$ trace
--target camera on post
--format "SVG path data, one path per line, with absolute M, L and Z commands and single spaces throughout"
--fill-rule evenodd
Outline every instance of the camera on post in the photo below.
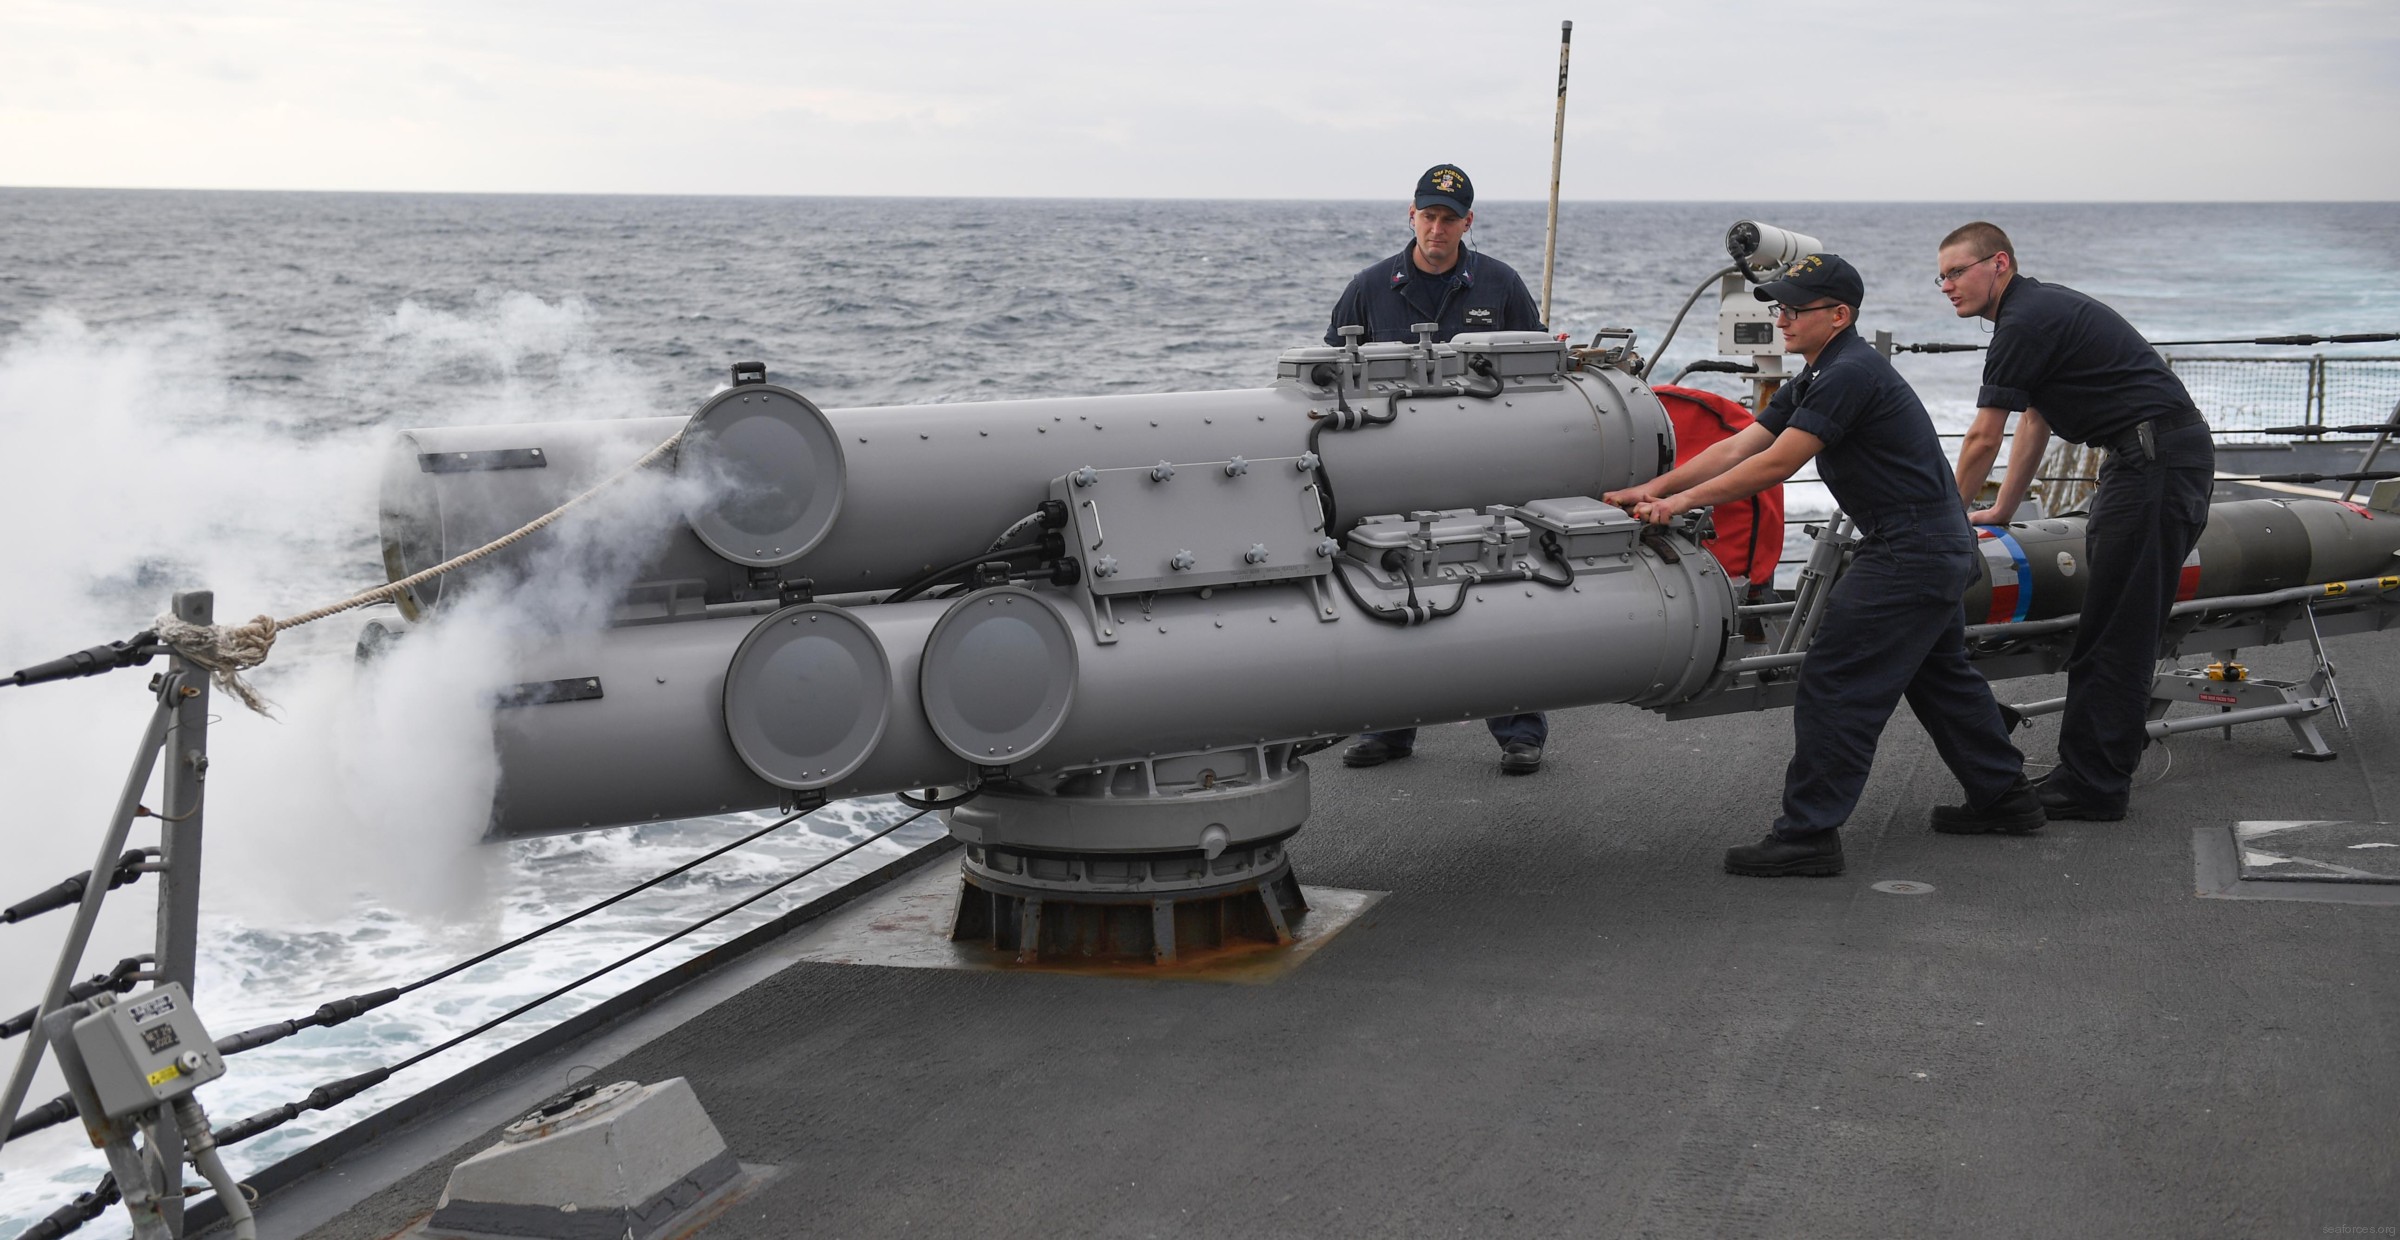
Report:
M 1823 250 L 1822 243 L 1814 237 L 1751 220 L 1742 220 L 1733 225 L 1727 233 L 1727 251 L 1736 263 L 1744 267 L 1754 282 L 1763 282 L 1763 278 L 1806 255 Z

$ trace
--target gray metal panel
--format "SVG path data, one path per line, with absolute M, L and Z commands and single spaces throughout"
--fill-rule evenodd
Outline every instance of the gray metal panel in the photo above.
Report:
M 1527 331 L 1460 333 L 1450 342 L 1459 352 L 1464 363 L 1471 368 L 1480 362 L 1496 377 L 1515 382 L 1558 382 L 1567 365 L 1567 347 L 1564 341 L 1547 332 Z
M 691 527 L 703 543 L 725 559 L 747 567 L 771 567 L 791 562 L 818 544 L 830 530 L 842 506 L 845 475 L 840 439 L 822 412 L 798 393 L 773 385 L 758 384 L 732 388 L 715 396 L 694 415 L 677 450 L 677 472 L 712 483 L 712 503 L 690 514 Z
M 1620 554 L 1631 550 L 1644 531 L 1644 523 L 1619 507 L 1585 496 L 1536 500 L 1519 508 L 1516 515 L 1534 526 L 1560 535 L 1561 552 L 1569 557 L 1584 558 Z
M 1297 458 L 1268 458 L 1253 462 L 1206 461 L 1078 472 L 1053 483 L 1051 496 L 1067 504 L 1091 593 L 1103 596 L 1321 576 L 1329 562 L 1316 551 L 1324 522 L 1312 475 L 1296 468 Z
M 919 687 L 927 719 L 942 742 L 962 758 L 982 765 L 1009 765 L 1032 757 L 1055 736 L 1076 698 L 1079 658 L 1064 612 L 1030 590 L 1008 586 L 978 592 L 961 599 L 936 625 L 925 646 Z
M 782 609 L 758 623 L 737 648 L 728 666 L 724 700 L 725 724 L 735 750 L 758 775 L 776 785 L 796 789 L 821 789 L 848 776 L 860 766 L 882 738 L 891 713 L 891 662 L 872 629 L 846 610 L 820 603 Z
M 1414 342 L 1381 342 L 1360 345 L 1353 365 L 1351 350 L 1338 346 L 1307 346 L 1286 350 L 1277 360 L 1277 381 L 1332 397 L 1338 384 L 1355 398 L 1372 385 L 1384 384 L 1405 386 L 1429 381 L 1445 381 L 1462 376 L 1463 363 L 1458 351 L 1448 344 L 1439 342 L 1431 347 L 1432 375 L 1425 374 L 1424 352 Z

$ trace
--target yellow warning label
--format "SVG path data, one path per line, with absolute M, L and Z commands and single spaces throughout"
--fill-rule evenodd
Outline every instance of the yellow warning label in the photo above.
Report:
M 2385 576 L 2378 579 L 2379 588 L 2383 590 L 2389 590 L 2400 587 L 2400 576 Z
M 167 1082 L 178 1078 L 182 1073 L 176 1065 L 170 1064 L 148 1075 L 146 1079 L 149 1085 L 155 1088 Z
M 2324 593 L 2328 596 L 2337 596 L 2346 594 L 2348 584 L 2339 582 L 2325 584 Z

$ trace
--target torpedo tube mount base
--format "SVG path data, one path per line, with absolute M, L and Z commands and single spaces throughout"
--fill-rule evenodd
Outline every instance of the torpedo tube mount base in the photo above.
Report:
M 1309 911 L 1285 846 L 1308 816 L 1308 773 L 1287 744 L 1131 763 L 1043 779 L 989 784 L 978 798 L 949 812 L 950 832 L 965 844 L 952 940 L 984 943 L 1025 963 L 1066 959 L 1146 961 L 1164 966 L 1246 943 L 1288 948 L 1295 941 L 1294 924 Z

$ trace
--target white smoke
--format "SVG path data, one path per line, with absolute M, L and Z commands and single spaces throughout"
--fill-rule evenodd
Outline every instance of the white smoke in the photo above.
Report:
M 638 381 L 595 346 L 583 305 L 507 293 L 458 315 L 406 303 L 367 329 L 372 345 L 348 364 L 342 380 L 372 407 L 411 407 L 394 425 L 328 431 L 311 411 L 231 382 L 224 338 L 206 319 L 106 330 L 52 310 L 0 343 L 0 417 L 17 466 L 0 504 L 11 537 L 0 545 L 0 669 L 12 669 L 140 630 L 178 588 L 212 588 L 219 622 L 292 614 L 381 582 L 374 514 L 378 465 L 397 426 L 648 414 Z M 353 613 L 285 634 L 254 682 L 279 704 L 279 722 L 260 719 L 218 694 L 207 785 L 207 902 L 252 922 L 268 914 L 337 919 L 364 901 L 450 922 L 482 920 L 497 851 L 479 846 L 497 776 L 488 730 L 488 697 L 523 652 L 600 623 L 633 568 L 673 529 L 696 484 L 653 469 L 541 537 L 533 579 L 476 590 L 373 663 L 355 664 L 350 650 L 363 618 L 399 623 L 389 607 Z M 89 865 L 152 703 L 142 686 L 153 666 L 95 679 L 0 691 L 0 784 L 10 792 L 10 858 L 0 900 L 15 900 Z M 69 916 L 64 911 L 10 929 L 16 950 L 0 955 L 0 1005 L 38 992 Z M 148 947 L 152 886 L 117 892 L 81 974 Z M 154 823 L 141 821 L 130 844 L 155 843 Z M 442 392 L 442 408 L 421 407 L 427 389 Z M 628 441 L 625 460 L 653 445 Z

